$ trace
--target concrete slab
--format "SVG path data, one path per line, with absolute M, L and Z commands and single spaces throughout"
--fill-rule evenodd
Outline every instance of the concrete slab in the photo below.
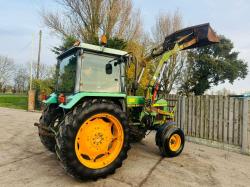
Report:
M 249 176 L 250 168 L 250 157 L 227 151 L 220 150 L 191 143 L 187 143 L 185 148 L 185 152 L 178 157 L 172 158 L 166 158 L 162 159 L 160 163 L 156 166 L 149 178 L 141 186 L 198 186 L 196 187 L 205 186 L 249 186 L 250 182 L 250 174 Z
M 79 181 L 66 174 L 60 165 L 54 154 L 46 150 L 42 145 L 37 134 L 37 130 L 33 125 L 40 117 L 41 113 L 32 113 L 20 110 L 0 108 L 0 186 L 98 186 L 116 187 L 137 186 L 231 186 L 249 186 L 250 182 L 250 157 L 230 152 L 191 143 L 187 143 L 183 153 L 179 157 L 173 158 L 161 158 L 158 149 L 155 145 L 154 138 L 154 133 L 152 133 L 144 140 L 140 143 L 132 145 L 128 158 L 123 164 L 123 166 L 117 170 L 115 174 L 109 176 L 105 179 L 101 179 L 96 181 Z

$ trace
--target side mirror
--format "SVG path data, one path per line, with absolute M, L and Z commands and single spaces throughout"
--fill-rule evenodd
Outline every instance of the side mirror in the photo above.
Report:
M 105 71 L 106 69 L 106 74 L 112 74 L 112 64 L 108 64 L 110 63 L 106 64 Z

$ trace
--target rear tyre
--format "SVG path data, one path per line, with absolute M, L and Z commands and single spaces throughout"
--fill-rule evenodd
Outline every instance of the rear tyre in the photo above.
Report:
M 180 155 L 183 150 L 185 142 L 185 137 L 183 131 L 179 128 L 178 128 L 174 125 L 172 124 L 168 126 L 163 126 L 163 128 L 158 132 L 157 133 L 159 134 L 156 134 L 156 143 L 158 146 L 163 157 L 174 157 Z
M 55 145 L 56 143 L 54 135 L 52 131 L 48 129 L 51 127 L 53 128 L 56 124 L 56 123 L 60 123 L 61 119 L 62 113 L 61 109 L 56 105 L 47 105 L 43 111 L 42 115 L 40 118 L 39 122 L 41 126 L 42 127 L 38 127 L 38 131 L 40 139 L 42 143 L 49 151 L 54 152 L 55 152 Z
M 75 108 L 73 112 L 67 114 L 64 120 L 60 126 L 59 131 L 56 137 L 57 146 L 56 147 L 56 152 L 65 170 L 71 175 L 77 178 L 85 180 L 88 179 L 96 179 L 100 177 L 104 177 L 115 172 L 117 168 L 121 167 L 122 163 L 127 157 L 127 153 L 130 147 L 129 144 L 129 129 L 125 113 L 120 108 L 120 107 L 112 103 L 89 102 Z

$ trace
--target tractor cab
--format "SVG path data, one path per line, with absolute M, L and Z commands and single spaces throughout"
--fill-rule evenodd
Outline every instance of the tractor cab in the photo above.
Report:
M 125 86 L 124 63 L 120 63 L 127 60 L 123 57 L 127 54 L 127 52 L 103 47 L 84 43 L 81 44 L 70 49 L 62 54 L 58 57 L 57 74 L 57 85 L 56 90 L 58 93 L 62 93 L 69 94 L 81 92 L 96 92 L 119 93 L 125 93 Z
M 81 99 L 88 97 L 102 98 L 106 97 L 110 97 L 118 100 L 126 98 L 125 71 L 126 64 L 129 60 L 129 56 L 127 52 L 119 50 L 103 47 L 105 46 L 100 46 L 83 43 L 79 43 L 75 46 L 58 56 L 57 71 L 56 70 L 57 77 L 55 93 L 51 94 L 49 98 L 43 102 L 46 104 L 60 104 L 60 107 L 66 109 L 70 109 L 78 103 Z

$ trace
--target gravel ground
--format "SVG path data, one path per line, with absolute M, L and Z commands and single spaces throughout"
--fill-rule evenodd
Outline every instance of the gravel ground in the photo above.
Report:
M 152 133 L 144 140 L 140 143 L 132 145 L 128 158 L 120 169 L 116 170 L 116 174 L 108 176 L 106 179 L 102 179 L 95 181 L 79 181 L 69 176 L 65 173 L 55 155 L 46 150 L 41 144 L 37 134 L 37 129 L 33 126 L 33 122 L 37 122 L 41 114 L 12 109 L 0 108 L 0 186 L 96 186 L 118 187 L 127 186 L 215 186 L 250 186 L 250 157 L 243 155 L 187 142 L 184 151 L 179 157 L 173 158 L 160 158 L 158 149 L 155 145 L 154 140 L 154 133 Z

